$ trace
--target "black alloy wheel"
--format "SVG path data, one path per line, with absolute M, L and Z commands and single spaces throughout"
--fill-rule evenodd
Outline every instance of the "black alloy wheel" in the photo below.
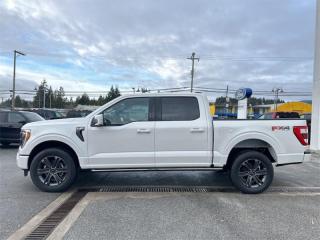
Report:
M 255 151 L 248 151 L 239 155 L 235 160 L 231 168 L 231 179 L 234 186 L 238 188 L 241 192 L 246 193 L 260 193 L 264 191 L 269 187 L 272 182 L 274 173 L 272 164 L 268 157 L 263 154 L 263 153 Z
M 50 192 L 58 192 L 66 190 L 74 181 L 77 173 L 76 168 L 74 161 L 68 152 L 61 149 L 55 148 L 49 148 L 51 149 L 46 149 L 38 153 L 31 162 L 30 171 L 31 178 L 33 182 L 40 190 Z
M 50 186 L 57 186 L 61 184 L 65 181 L 67 173 L 68 173 L 68 169 L 65 162 L 61 157 L 57 156 L 47 156 L 40 160 L 38 164 L 37 173 L 39 178 L 42 183 L 47 185 Z

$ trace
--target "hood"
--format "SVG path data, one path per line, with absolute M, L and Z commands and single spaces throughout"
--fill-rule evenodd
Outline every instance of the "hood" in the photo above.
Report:
M 81 125 L 85 124 L 87 120 L 85 119 L 87 118 L 64 118 L 66 119 L 61 119 L 47 120 L 34 122 L 28 123 L 22 127 L 24 129 L 39 127 L 48 126 L 67 125 L 75 125 L 75 126 L 80 124 Z

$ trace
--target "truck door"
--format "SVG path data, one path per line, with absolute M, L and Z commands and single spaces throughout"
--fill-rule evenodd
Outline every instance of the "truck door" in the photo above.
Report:
M 208 125 L 207 116 L 205 111 L 210 111 L 205 109 L 201 101 L 197 97 L 191 96 L 171 96 L 169 97 L 160 97 L 156 98 L 156 114 L 155 137 L 155 151 L 156 167 L 206 167 L 211 165 L 211 148 L 208 139 Z
M 154 148 L 154 129 L 155 123 L 152 118 L 154 110 L 153 105 L 153 99 L 148 97 L 135 97 L 121 100 L 103 111 L 105 126 L 99 127 L 95 127 L 89 126 L 88 135 L 88 146 L 89 164 L 93 167 L 120 168 L 151 167 L 155 167 Z

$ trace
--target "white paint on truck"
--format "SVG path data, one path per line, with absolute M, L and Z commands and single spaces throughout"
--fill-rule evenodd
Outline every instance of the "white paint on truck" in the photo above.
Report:
M 21 169 L 30 170 L 30 166 L 37 153 L 51 147 L 60 147 L 70 155 L 81 169 L 113 169 L 184 168 L 220 168 L 228 165 L 244 149 L 260 151 L 274 164 L 289 164 L 302 162 L 310 156 L 304 152 L 309 148 L 304 141 L 305 136 L 304 129 L 307 123 L 303 120 L 212 120 L 209 110 L 209 104 L 205 95 L 199 94 L 179 93 L 175 94 L 154 94 L 128 95 L 120 97 L 106 104 L 84 118 L 52 120 L 26 124 L 21 132 L 30 132 L 30 136 L 22 144 L 17 155 L 17 164 Z M 297 137 L 294 132 L 294 127 L 298 127 Z

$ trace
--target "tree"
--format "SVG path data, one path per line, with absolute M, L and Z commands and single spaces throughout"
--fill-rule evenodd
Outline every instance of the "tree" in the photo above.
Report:
M 101 106 L 101 105 L 105 104 L 105 98 L 104 97 L 100 95 L 97 101 L 97 105 Z
M 269 104 L 273 104 L 274 102 L 274 100 L 273 99 L 269 99 L 261 98 L 250 97 L 249 99 L 248 97 L 248 104 L 250 104 L 253 106 L 258 105 Z M 226 102 L 226 97 L 217 97 L 216 100 L 215 105 L 218 106 L 225 106 Z M 238 104 L 236 99 L 234 98 L 229 98 L 229 103 L 231 106 L 236 105 Z M 278 99 L 277 103 L 284 103 L 284 101 L 280 99 Z
M 32 103 L 33 102 L 29 101 L 23 99 L 18 95 L 16 95 L 15 100 L 15 107 L 18 108 L 27 108 L 32 107 Z M 11 99 L 8 99 L 4 101 L 0 104 L 0 107 L 4 107 L 7 108 L 11 107 Z
M 77 97 L 76 102 L 76 104 L 84 105 L 88 105 L 90 104 L 90 100 L 89 96 L 85 93 L 83 93 L 81 97 Z
M 108 102 L 120 96 L 121 96 L 120 92 L 118 88 L 119 87 L 114 88 L 113 85 L 112 85 L 109 92 L 108 93 L 106 97 L 106 102 Z
M 141 92 L 144 93 L 146 93 L 150 91 L 146 88 L 141 88 Z
M 35 88 L 36 92 L 36 94 L 33 99 L 33 107 L 43 107 L 43 103 L 44 89 L 48 89 L 48 85 L 46 79 L 44 79 L 38 87 L 39 88 Z M 49 96 L 46 96 L 46 103 L 47 101 L 48 99 L 49 101 Z
M 59 90 L 57 92 L 56 90 L 55 103 L 55 107 L 58 108 L 64 108 L 67 100 L 65 97 L 65 93 L 63 87 L 60 86 Z

